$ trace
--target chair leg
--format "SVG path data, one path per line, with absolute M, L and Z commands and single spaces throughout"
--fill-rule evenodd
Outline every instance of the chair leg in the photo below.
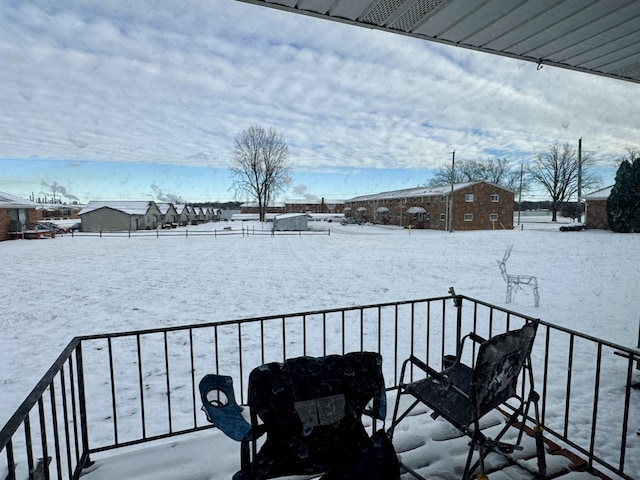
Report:
M 539 425 L 534 426 L 534 433 L 536 444 L 536 448 L 538 467 L 538 474 L 536 477 L 537 479 L 542 480 L 546 479 L 546 472 L 547 468 L 546 463 L 545 450 L 543 434 L 543 428 Z
M 400 397 L 401 395 L 399 392 L 396 400 L 396 404 L 394 408 L 394 413 L 392 419 L 391 424 L 387 432 L 389 438 L 393 439 L 393 435 L 396 425 L 398 425 L 420 402 L 419 400 L 415 400 L 400 416 L 401 417 L 397 417 L 397 413 L 399 408 Z
M 396 400 L 394 407 L 394 411 L 391 423 L 389 428 L 386 432 L 388 436 L 391 441 L 393 440 L 393 436 L 394 430 L 397 424 L 403 419 L 407 416 L 407 415 L 419 402 L 418 400 L 414 401 L 412 405 L 398 418 L 397 416 L 399 408 L 402 386 L 400 385 L 398 389 Z M 399 460 L 399 465 L 401 469 L 408 473 L 419 480 L 427 480 L 410 467 L 400 461 Z
M 469 450 L 462 478 L 462 480 L 468 480 L 469 474 L 479 466 L 480 468 L 481 474 L 484 474 L 484 465 L 483 452 L 482 448 L 481 433 L 480 435 L 476 429 L 473 434 L 473 435 L 469 444 Z M 473 454 L 476 449 L 479 451 L 480 457 L 477 462 L 475 462 L 472 467 L 471 464 Z

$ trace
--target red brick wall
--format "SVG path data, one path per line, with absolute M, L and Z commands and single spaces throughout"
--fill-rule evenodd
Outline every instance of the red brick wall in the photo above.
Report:
M 0 240 L 7 240 L 8 238 L 9 223 L 10 221 L 9 211 L 6 209 L 0 209 Z
M 514 193 L 487 183 L 479 183 L 454 193 L 453 230 L 478 230 L 501 229 L 513 229 Z M 469 194 L 473 194 L 473 202 L 467 202 L 465 198 Z M 497 221 L 493 222 L 489 219 L 491 214 L 497 214 Z M 498 196 L 498 202 L 490 201 L 493 194 Z M 472 221 L 465 220 L 465 214 L 472 215 Z
M 9 231 L 10 218 L 11 218 L 9 209 L 0 208 L 0 241 L 3 241 L 9 239 L 8 233 Z M 33 228 L 37 221 L 37 214 L 35 209 L 27 209 L 27 225 L 23 225 L 23 229 Z
M 596 229 L 610 229 L 607 218 L 606 209 L 607 200 L 591 200 L 587 201 L 586 224 L 587 228 Z

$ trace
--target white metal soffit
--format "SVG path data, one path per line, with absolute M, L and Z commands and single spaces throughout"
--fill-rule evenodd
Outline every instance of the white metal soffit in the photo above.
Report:
M 540 66 L 548 65 L 640 83 L 640 0 L 351 0 L 238 0 L 243 2 L 394 33 L 533 62 Z

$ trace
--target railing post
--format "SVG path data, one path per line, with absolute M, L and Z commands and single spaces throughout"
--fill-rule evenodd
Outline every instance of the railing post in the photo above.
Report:
M 452 297 L 453 303 L 456 308 L 457 312 L 456 323 L 456 340 L 457 350 L 461 349 L 462 329 L 462 296 L 456 294 L 453 286 L 449 288 L 449 293 Z M 459 355 L 461 351 L 456 351 L 457 355 Z
M 89 444 L 87 414 L 85 393 L 84 374 L 82 351 L 82 344 L 80 340 L 76 348 L 76 363 L 78 387 L 78 398 L 80 414 L 80 421 L 82 448 L 82 453 L 81 458 L 77 466 L 77 470 L 74 475 L 74 479 L 81 471 L 81 470 L 93 464 L 89 455 Z

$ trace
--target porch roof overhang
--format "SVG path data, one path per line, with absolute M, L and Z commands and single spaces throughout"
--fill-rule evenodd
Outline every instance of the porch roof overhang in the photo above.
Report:
M 244 2 L 388 32 L 532 62 L 540 66 L 548 65 L 632 82 L 640 83 L 640 31 L 637 27 L 640 17 L 640 6 L 636 0 L 570 0 L 544 1 L 532 0 L 515 2 L 510 0 L 236 0 Z
M 407 211 L 407 213 L 412 214 L 421 214 L 426 213 L 426 211 L 423 207 L 415 206 L 411 206 Z

